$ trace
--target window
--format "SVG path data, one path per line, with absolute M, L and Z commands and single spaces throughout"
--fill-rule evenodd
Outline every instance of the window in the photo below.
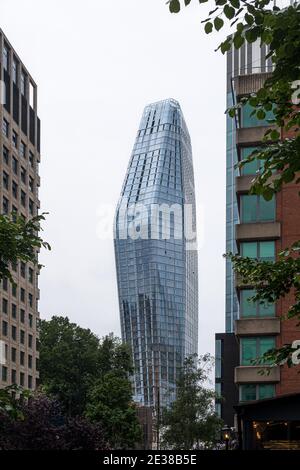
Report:
M 2 381 L 5 381 L 6 383 L 7 379 L 7 367 L 3 366 L 2 367 Z
M 29 178 L 29 187 L 31 192 L 33 193 L 34 191 L 34 180 L 30 175 Z
M 28 318 L 29 322 L 29 325 L 32 329 L 33 325 L 33 315 L 31 314 L 29 314 Z
M 271 337 L 247 337 L 241 338 L 240 347 L 240 353 L 241 357 L 240 359 L 241 365 L 254 365 L 252 361 L 260 357 L 269 350 L 275 348 L 275 337 L 269 336 Z
M 28 367 L 31 368 L 32 368 L 32 355 L 29 354 L 28 357 Z
M 20 351 L 20 365 L 24 366 L 25 362 L 25 355 L 24 351 Z
M 7 322 L 3 320 L 2 323 L 2 334 L 3 336 L 7 336 L 8 334 L 8 324 Z
M 217 378 L 221 378 L 222 374 L 222 341 L 219 339 L 218 338 L 215 342 L 215 377 Z
M 241 127 L 246 127 L 246 128 L 250 127 L 267 126 L 272 124 L 268 121 L 271 119 L 274 119 L 274 114 L 272 110 L 266 113 L 265 119 L 261 120 L 257 118 L 255 114 L 251 115 L 255 108 L 254 108 L 248 103 L 245 104 L 245 105 L 241 107 L 240 113 L 240 117 Z
M 3 212 L 4 214 L 8 214 L 9 210 L 9 202 L 7 198 L 3 196 Z
M 35 169 L 34 168 L 34 155 L 30 150 L 29 153 L 29 161 L 31 168 Z
M 258 300 L 254 302 L 250 300 L 256 293 L 256 291 L 252 289 L 243 289 L 240 293 L 240 309 L 241 317 L 275 317 L 275 303 L 269 303 L 265 301 Z
M 30 334 L 28 334 L 28 347 L 31 348 L 32 348 L 33 342 L 33 336 Z
M 16 298 L 17 294 L 17 287 L 14 283 L 12 286 L 12 296 Z
M 4 44 L 3 48 L 3 52 L 2 56 L 3 62 L 3 68 L 7 71 L 9 67 L 9 51 L 8 49 Z
M 32 376 L 30 375 L 28 375 L 28 388 L 31 389 L 33 388 L 33 383 Z
M 3 117 L 2 125 L 2 129 L 3 135 L 7 137 L 8 139 L 9 133 L 9 125 L 8 121 L 4 118 Z
M 7 278 L 4 278 L 2 281 L 3 285 L 3 288 L 6 292 L 8 289 L 8 282 Z
M 23 71 L 21 73 L 21 94 L 24 96 L 26 96 L 26 77 Z
M 30 215 L 32 215 L 33 217 L 34 213 L 34 204 L 33 200 L 29 199 L 29 209 Z
M 28 270 L 28 275 L 29 281 L 32 285 L 33 283 L 34 272 L 33 269 L 29 267 Z
M 11 380 L 12 384 L 16 384 L 16 370 L 12 369 L 11 372 Z
M 9 187 L 9 176 L 4 170 L 3 173 L 3 186 L 7 191 Z
M 274 195 L 270 201 L 266 201 L 262 196 L 250 195 L 242 195 L 240 198 L 240 215 L 242 223 L 249 223 L 275 221 L 275 199 Z
M 244 384 L 239 387 L 240 401 L 250 401 L 262 399 L 271 398 L 275 396 L 275 384 Z
M 20 272 L 22 277 L 25 278 L 26 276 L 26 266 L 24 262 L 21 262 L 20 267 Z
M 26 157 L 26 146 L 23 141 L 21 141 L 20 146 L 20 150 L 19 152 L 21 157 L 25 159 Z
M 21 309 L 20 312 L 20 319 L 21 323 L 25 323 L 25 313 L 24 309 Z
M 14 59 L 13 58 L 12 71 L 13 79 L 13 83 L 17 84 L 18 78 L 18 64 L 16 60 Z
M 25 168 L 23 167 L 21 167 L 21 179 L 24 184 L 26 184 L 26 177 L 27 173 Z
M 22 189 L 21 192 L 21 204 L 24 206 L 22 207 L 26 207 L 26 194 Z
M 22 302 L 25 302 L 25 292 L 24 288 L 21 288 L 20 294 L 20 298 Z
M 2 301 L 2 312 L 5 314 L 9 313 L 8 312 L 8 303 L 7 299 L 3 298 Z
M 11 350 L 11 358 L 12 362 L 16 362 L 16 348 L 12 347 Z
M 25 376 L 23 372 L 20 372 L 20 386 L 24 386 L 25 380 Z
M 11 305 L 12 317 L 14 319 L 16 319 L 17 315 L 17 308 L 15 304 L 13 304 Z
M 17 199 L 18 199 L 18 185 L 14 180 L 12 183 L 12 193 L 14 198 Z
M 262 163 L 260 160 L 254 159 L 253 161 L 246 164 L 241 168 L 241 175 L 255 175 L 259 170 Z M 261 149 L 258 147 L 245 147 L 241 148 L 241 160 L 245 160 L 246 159 L 255 151 Z
M 275 241 L 262 241 L 260 242 L 242 242 L 240 245 L 240 252 L 241 256 L 264 261 L 275 261 Z
M 28 294 L 28 299 L 30 307 L 33 307 L 33 297 L 31 293 Z
M 25 331 L 21 329 L 20 332 L 20 343 L 24 345 L 25 343 Z
M 17 331 L 16 326 L 12 325 L 11 330 L 11 335 L 12 339 L 16 341 L 17 337 Z
M 12 165 L 13 171 L 17 176 L 18 174 L 18 162 L 14 156 L 12 160 Z
M 4 161 L 8 166 L 9 162 L 9 151 L 4 145 L 3 148 L 3 159 Z
M 12 134 L 12 141 L 13 145 L 17 150 L 18 146 L 18 136 L 17 134 L 13 129 Z

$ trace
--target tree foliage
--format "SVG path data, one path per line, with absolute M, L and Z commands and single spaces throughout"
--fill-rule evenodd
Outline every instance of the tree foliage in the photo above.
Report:
M 0 408 L 0 450 L 104 450 L 109 448 L 104 437 L 101 425 L 98 423 L 92 423 L 84 417 L 67 417 L 63 414 L 60 403 L 42 394 L 35 394 L 25 400 L 22 393 L 20 399 L 12 398 L 14 401 L 14 407 L 17 407 L 19 413 L 13 415 L 7 410 Z M 11 390 L 5 389 L 4 392 L 11 397 Z
M 45 220 L 44 214 L 32 218 L 27 221 L 21 216 L 15 215 L 11 215 L 11 216 L 0 214 L 0 280 L 6 278 L 13 281 L 10 268 L 19 261 L 37 263 L 37 251 L 43 247 L 50 250 L 50 245 L 42 240 L 38 233 L 42 230 L 41 225 L 41 221 Z
M 270 126 L 263 140 L 263 146 L 239 163 L 240 168 L 254 160 L 259 160 L 260 167 L 253 180 L 250 193 L 260 195 L 269 200 L 288 183 L 300 184 L 300 9 L 300 5 L 297 1 L 283 9 L 278 8 L 271 0 L 214 0 L 208 17 L 202 20 L 207 35 L 214 30 L 219 31 L 227 21 L 232 29 L 232 33 L 221 42 L 218 49 L 224 54 L 232 48 L 238 49 L 246 42 L 251 43 L 258 40 L 268 48 L 266 59 L 270 58 L 273 65 L 272 72 L 259 91 L 243 98 L 227 111 L 230 117 L 238 119 L 240 109 L 247 104 L 253 108 L 252 114 L 259 120 L 265 119 L 268 112 L 272 110 L 274 118 L 269 121 Z M 299 242 L 278 255 L 277 261 L 273 264 L 267 262 L 245 259 L 232 253 L 228 255 L 236 271 L 258 291 L 253 300 L 277 300 L 290 293 L 295 294 L 295 302 L 283 316 L 288 319 L 299 317 L 299 285 L 300 279 L 299 256 Z M 279 364 L 286 359 L 289 366 L 293 365 L 290 358 L 292 351 L 291 345 L 287 344 L 281 348 L 271 351 L 266 354 L 271 362 Z M 178 13 L 184 3 L 177 0 L 169 0 L 169 8 L 172 13 Z M 190 5 L 190 1 L 184 1 L 185 6 Z M 205 3 L 209 0 L 199 0 L 199 3 Z
M 162 444 L 163 448 L 187 450 L 196 449 L 211 448 L 219 438 L 222 422 L 217 416 L 214 410 L 214 404 L 215 394 L 212 390 L 205 388 L 204 384 L 208 379 L 209 366 L 212 360 L 208 354 L 198 359 L 196 355 L 187 358 L 184 362 L 181 374 L 176 385 L 176 398 L 169 408 L 164 410 L 162 418 L 163 432 Z
M 66 413 L 70 416 L 86 416 L 96 423 L 102 423 L 104 436 L 111 446 L 119 448 L 133 447 L 140 436 L 140 429 L 138 424 L 136 410 L 132 402 L 132 389 L 130 379 L 132 371 L 132 362 L 129 347 L 111 334 L 101 340 L 88 329 L 81 328 L 64 317 L 52 317 L 51 321 L 42 321 L 40 328 L 40 376 L 43 389 L 51 396 L 55 397 L 61 402 Z

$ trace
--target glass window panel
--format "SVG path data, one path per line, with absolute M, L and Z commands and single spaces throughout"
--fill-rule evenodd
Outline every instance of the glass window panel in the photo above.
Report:
M 275 348 L 275 338 L 273 337 L 260 337 L 258 341 L 259 349 L 258 347 L 259 356 L 261 356 L 269 350 Z
M 265 241 L 263 242 L 259 242 L 259 257 L 261 260 L 270 261 L 274 261 L 275 259 L 275 242 L 273 241 Z
M 272 110 L 266 113 L 266 115 L 265 119 L 261 120 L 256 117 L 256 115 L 251 115 L 255 108 L 254 108 L 248 103 L 246 103 L 241 109 L 241 123 L 242 127 L 253 127 L 270 125 L 269 121 L 268 120 L 274 118 L 274 114 Z
M 244 223 L 248 223 L 255 222 L 257 219 L 257 196 L 253 195 L 244 195 L 242 196 L 241 197 L 241 222 Z
M 244 317 L 253 317 L 257 315 L 257 302 L 250 301 L 249 299 L 255 295 L 255 290 L 251 289 L 244 289 L 241 291 L 240 298 L 241 316 Z
M 258 254 L 257 253 L 257 243 L 255 242 L 245 242 L 241 244 L 241 254 L 243 257 L 256 258 L 257 258 Z
M 251 361 L 257 357 L 256 348 L 256 338 L 242 338 L 241 341 L 241 365 L 252 365 Z
M 248 384 L 244 385 L 241 385 L 240 388 L 240 401 L 249 401 L 256 400 L 256 385 L 254 384 Z
M 264 221 L 271 221 L 275 220 L 275 198 L 273 195 L 273 197 L 270 201 L 266 201 L 261 195 L 259 198 L 259 220 Z
M 273 384 L 260 384 L 258 387 L 258 399 L 262 399 L 271 398 L 275 396 L 275 385 Z
M 259 303 L 259 316 L 264 317 L 271 317 L 275 316 L 275 305 L 274 303 L 262 302 L 264 303 Z
M 242 175 L 254 175 L 259 168 L 260 167 L 260 163 L 261 162 L 256 159 L 251 162 L 248 163 L 242 167 L 241 172 Z M 241 159 L 243 160 L 250 156 L 254 151 L 259 150 L 259 147 L 245 147 L 241 149 Z

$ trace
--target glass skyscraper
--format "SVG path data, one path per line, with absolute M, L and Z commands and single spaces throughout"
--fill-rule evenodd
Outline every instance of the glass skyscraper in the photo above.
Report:
M 122 337 L 131 347 L 135 371 L 133 381 L 135 401 L 147 406 L 156 406 L 158 402 L 163 406 L 171 402 L 175 395 L 175 384 L 185 357 L 197 352 L 198 334 L 198 276 L 196 236 L 196 216 L 194 182 L 191 144 L 189 135 L 179 103 L 172 98 L 145 106 L 130 160 L 117 208 L 115 220 L 115 251 Z

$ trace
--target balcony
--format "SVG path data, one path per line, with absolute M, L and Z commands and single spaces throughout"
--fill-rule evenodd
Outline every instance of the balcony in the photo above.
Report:
M 281 226 L 280 222 L 269 222 L 263 223 L 257 222 L 259 223 L 245 223 L 236 225 L 236 238 L 237 242 L 256 240 L 275 240 L 280 238 L 281 234 Z
M 235 334 L 238 336 L 247 336 L 256 335 L 254 336 L 263 335 L 269 335 L 280 334 L 280 318 L 258 318 L 243 318 L 235 321 Z
M 236 134 L 236 145 L 239 146 L 249 146 L 256 145 L 260 144 L 263 140 L 265 134 L 268 129 L 276 129 L 276 126 L 268 125 L 270 126 L 259 126 L 255 127 L 241 128 L 237 129 Z
M 257 92 L 261 88 L 262 88 L 264 84 L 266 79 L 270 78 L 273 75 L 270 73 L 253 73 L 255 74 L 240 75 L 234 78 L 234 86 L 237 97 L 248 95 Z
M 272 383 L 280 381 L 280 366 L 239 366 L 235 368 L 235 384 L 250 383 Z M 264 374 L 259 374 L 259 370 L 260 371 L 264 370 Z

